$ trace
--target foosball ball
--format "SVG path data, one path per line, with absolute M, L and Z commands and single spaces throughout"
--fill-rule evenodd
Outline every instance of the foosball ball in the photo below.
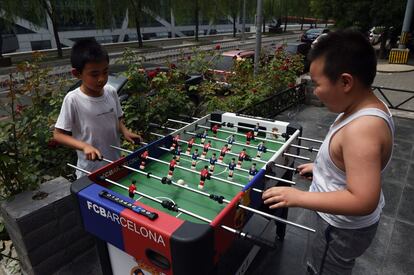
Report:
M 159 138 L 133 151 L 113 146 L 113 150 L 122 150 L 126 156 L 114 161 L 106 159 L 107 165 L 96 171 L 86 171 L 71 165 L 89 175 L 73 182 L 72 190 L 78 201 L 85 230 L 106 243 L 113 274 L 156 274 L 211 274 L 223 256 L 237 240 L 245 240 L 257 246 L 274 247 L 277 240 L 263 236 L 264 227 L 253 221 L 259 217 L 263 222 L 277 224 L 277 238 L 283 239 L 286 225 L 293 226 L 309 231 L 315 230 L 287 220 L 287 209 L 277 212 L 267 211 L 261 197 L 264 189 L 277 185 L 293 186 L 292 176 L 295 171 L 295 158 L 310 160 L 299 155 L 299 150 L 318 151 L 310 147 L 301 146 L 301 128 L 290 123 L 229 113 L 216 112 L 190 121 L 168 120 L 179 128 L 152 124 L 154 130 L 151 134 Z

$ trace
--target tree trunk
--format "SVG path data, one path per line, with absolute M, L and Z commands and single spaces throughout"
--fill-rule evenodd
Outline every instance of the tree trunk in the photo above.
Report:
M 301 25 L 301 30 L 303 30 L 304 20 L 304 16 L 302 16 Z
M 143 47 L 143 43 L 142 34 L 140 28 L 140 22 L 138 18 L 138 16 L 135 16 L 136 31 L 137 31 L 138 44 L 139 48 L 142 48 Z
M 2 58 L 3 57 L 2 52 L 3 42 L 2 33 L 3 33 L 1 30 L 0 35 L 0 58 Z
M 385 59 L 387 58 L 387 54 L 386 43 L 388 39 L 389 27 L 386 27 L 382 36 L 381 41 L 379 55 L 380 58 Z
M 233 37 L 236 37 L 236 31 L 237 33 L 236 26 L 236 15 L 233 15 Z
M 287 24 L 288 18 L 287 20 L 287 16 L 286 14 L 285 19 L 284 32 L 286 32 L 287 28 Z
M 53 29 L 54 36 L 56 44 L 58 56 L 60 58 L 64 57 L 63 56 L 62 46 L 61 45 L 58 31 L 57 27 L 57 23 L 55 19 L 53 18 L 51 18 Z
M 263 20 L 262 29 L 263 29 L 262 33 L 265 33 L 266 27 L 266 21 L 265 16 L 263 16 Z
M 199 13 L 198 0 L 196 0 L 195 3 L 195 41 L 197 41 L 198 43 L 199 39 L 198 35 L 199 29 Z

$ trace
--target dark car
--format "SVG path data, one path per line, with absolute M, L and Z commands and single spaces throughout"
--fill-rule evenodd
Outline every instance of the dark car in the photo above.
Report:
M 310 43 L 314 42 L 320 35 L 324 34 L 329 32 L 330 30 L 326 28 L 315 28 L 305 31 L 301 37 L 301 42 L 305 42 Z

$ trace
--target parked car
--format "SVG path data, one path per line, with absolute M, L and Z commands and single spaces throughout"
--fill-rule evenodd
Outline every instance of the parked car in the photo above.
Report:
M 327 33 L 330 31 L 328 28 L 312 28 L 314 29 L 310 29 L 304 32 L 301 37 L 301 42 L 305 42 L 310 43 L 314 42 L 320 35 Z
M 226 86 L 228 76 L 235 73 L 233 70 L 236 61 L 250 59 L 253 63 L 255 51 L 251 50 L 233 50 L 231 51 L 227 51 L 220 54 L 222 55 L 214 56 L 210 61 L 211 65 L 211 69 L 208 70 L 207 75 L 207 79 L 214 80 Z

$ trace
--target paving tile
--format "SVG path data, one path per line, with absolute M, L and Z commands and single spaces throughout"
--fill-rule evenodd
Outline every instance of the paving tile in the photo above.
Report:
M 387 255 L 384 260 L 383 274 L 403 275 L 409 274 L 413 274 L 414 266 L 414 233 L 414 225 L 398 221 L 396 221 L 394 227 L 390 245 L 387 252 Z
M 405 125 L 397 126 L 395 129 L 395 138 L 398 139 L 405 140 L 409 142 L 412 142 L 414 139 L 414 122 L 411 122 L 411 125 Z
M 383 182 L 382 186 L 382 190 L 384 195 L 385 201 L 385 205 L 383 209 L 383 215 L 386 215 L 394 218 L 396 215 L 403 188 L 404 187 L 400 183 L 396 183 L 389 180 L 387 180 Z
M 406 181 L 409 186 L 414 187 L 414 163 L 411 163 L 410 166 L 409 171 L 408 169 L 407 181 Z
M 395 182 L 399 182 L 404 185 L 406 181 L 409 165 L 407 161 L 403 159 L 393 158 L 384 172 L 383 177 L 384 181 L 388 181 L 389 180 Z
M 398 209 L 397 218 L 411 223 L 414 224 L 414 188 L 410 186 L 406 186 L 403 190 L 400 204 Z
M 407 161 L 411 161 L 411 156 L 413 148 L 413 146 L 412 142 L 410 142 L 402 140 L 395 140 L 394 145 L 393 152 L 393 156 L 394 158 L 403 159 Z

